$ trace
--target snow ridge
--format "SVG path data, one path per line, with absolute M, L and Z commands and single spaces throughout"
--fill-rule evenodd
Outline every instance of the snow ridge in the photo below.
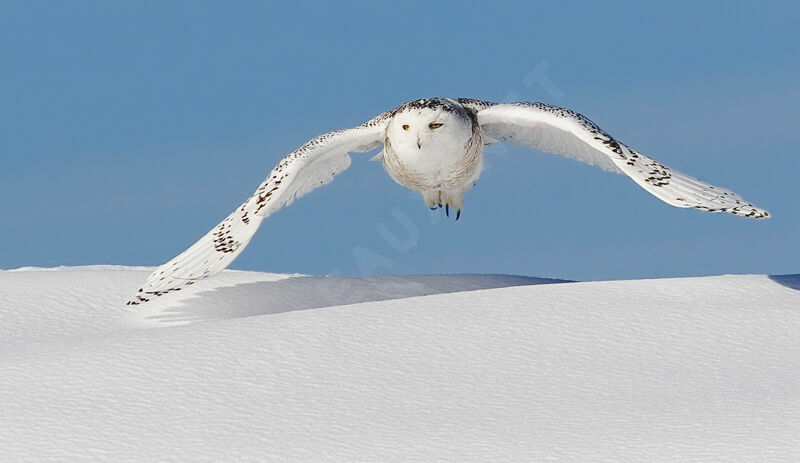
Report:
M 795 461 L 800 444 L 800 275 L 768 276 L 761 275 L 555 284 L 545 280 L 500 276 L 429 276 L 352 279 L 227 271 L 175 299 L 170 294 L 151 312 L 130 311 L 122 304 L 151 268 L 85 267 L 0 271 L 0 439 L 3 460 L 224 461 L 541 461 Z

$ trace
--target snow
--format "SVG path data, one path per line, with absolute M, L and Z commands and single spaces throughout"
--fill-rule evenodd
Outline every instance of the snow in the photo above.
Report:
M 153 269 L 111 266 L 0 270 L 0 460 L 227 461 L 236 460 L 287 461 L 799 461 L 800 450 L 800 275 L 772 277 L 760 275 L 577 283 L 494 275 L 335 278 L 230 271 L 132 311 L 123 304 Z

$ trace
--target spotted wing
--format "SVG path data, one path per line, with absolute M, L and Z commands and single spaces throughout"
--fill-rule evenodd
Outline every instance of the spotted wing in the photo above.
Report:
M 389 115 L 385 113 L 358 127 L 329 133 L 314 138 L 281 160 L 253 194 L 239 207 L 192 246 L 154 271 L 137 294 L 127 304 L 136 305 L 148 301 L 154 297 L 177 291 L 200 280 L 220 272 L 233 262 L 249 242 L 264 219 L 277 210 L 291 203 L 297 198 L 321 186 L 331 182 L 334 176 L 343 171 L 350 165 L 350 152 L 366 152 L 380 145 L 384 137 L 384 124 Z
M 615 172 L 623 173 L 654 196 L 673 206 L 685 208 L 691 207 L 712 212 L 724 212 L 754 218 L 769 218 L 769 213 L 746 201 L 731 191 L 711 185 L 668 167 L 630 148 L 612 137 L 587 118 L 570 110 L 539 103 L 523 103 L 493 104 L 476 100 L 467 100 L 477 111 L 477 117 L 485 136 L 491 141 L 507 141 L 546 152 L 565 156 Z

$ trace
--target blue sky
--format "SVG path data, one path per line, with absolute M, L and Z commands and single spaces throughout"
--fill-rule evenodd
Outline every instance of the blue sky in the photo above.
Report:
M 269 218 L 233 268 L 314 274 L 429 273 L 506 273 L 576 279 L 640 278 L 731 273 L 800 273 L 800 196 L 797 141 L 800 91 L 800 10 L 795 2 L 671 2 L 658 6 L 634 2 L 595 3 L 375 2 L 308 5 L 259 2 L 18 2 L 0 2 L 0 268 L 94 264 L 158 265 L 194 242 L 249 195 L 281 157 L 317 134 L 354 125 L 410 99 L 432 96 L 472 97 L 498 101 L 543 101 L 577 110 L 626 143 L 674 168 L 735 191 L 773 213 L 772 220 L 758 221 L 669 207 L 626 179 L 567 159 L 518 148 L 487 148 L 488 169 L 467 197 L 462 219 L 457 223 L 425 208 L 419 198 L 391 181 L 378 165 L 361 156 L 333 183 Z

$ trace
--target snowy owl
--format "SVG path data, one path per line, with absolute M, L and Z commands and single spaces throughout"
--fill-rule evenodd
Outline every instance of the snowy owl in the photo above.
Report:
M 754 218 L 767 218 L 769 213 L 745 201 L 733 192 L 713 186 L 672 169 L 628 147 L 605 132 L 587 118 L 573 111 L 540 103 L 518 103 L 498 104 L 472 99 L 429 98 L 412 101 L 379 115 L 358 127 L 330 132 L 312 139 L 280 161 L 254 193 L 226 218 L 187 250 L 154 271 L 145 284 L 128 304 L 134 305 L 180 289 L 222 271 L 241 253 L 265 218 L 299 197 L 329 182 L 351 164 L 350 153 L 366 152 L 383 145 L 382 151 L 372 159 L 380 162 L 394 181 L 421 194 L 430 209 L 444 208 L 447 215 L 454 209 L 456 221 L 460 217 L 465 192 L 473 187 L 481 172 L 484 146 L 505 141 L 568 157 L 628 176 L 643 189 L 672 206 L 728 213 Z

